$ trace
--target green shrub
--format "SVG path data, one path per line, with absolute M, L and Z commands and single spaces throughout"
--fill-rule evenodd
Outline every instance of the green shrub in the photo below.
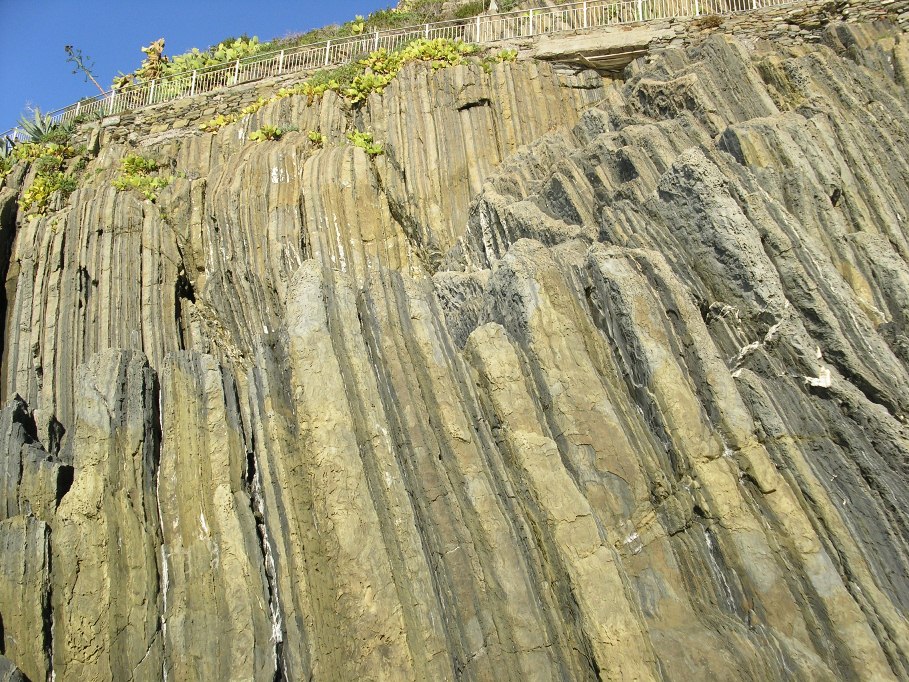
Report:
M 18 144 L 12 149 L 12 155 L 18 160 L 30 162 L 45 156 L 51 156 L 58 157 L 62 160 L 74 157 L 76 152 L 72 147 L 52 142 L 46 143 L 32 142 L 30 141 Z
M 11 171 L 15 163 L 15 157 L 6 152 L 6 147 L 2 147 L 0 150 L 0 181 L 1 183 Z
M 220 114 L 209 121 L 200 124 L 199 128 L 206 132 L 215 132 L 224 126 L 234 122 L 238 119 L 237 115 L 229 115 L 227 116 Z
M 467 56 L 476 51 L 475 47 L 463 42 L 444 39 L 416 39 L 399 50 L 389 51 L 383 48 L 372 53 L 358 63 L 361 70 L 353 79 L 350 86 L 344 92 L 347 99 L 355 104 L 365 101 L 372 92 L 381 94 L 386 86 L 394 79 L 405 64 L 415 61 L 429 61 L 435 70 L 464 63 Z
M 159 164 L 153 159 L 134 154 L 130 154 L 122 159 L 120 163 L 120 174 L 112 183 L 113 187 L 119 191 L 133 190 L 139 193 L 145 198 L 153 202 L 157 199 L 158 192 L 169 185 L 174 180 L 172 176 L 151 175 L 159 170 Z
M 307 136 L 308 138 L 313 145 L 317 147 L 322 147 L 326 140 L 325 136 L 319 132 L 314 130 L 309 130 Z
M 4 177 L 12 169 L 12 165 L 16 160 L 32 164 L 36 174 L 31 185 L 27 188 L 19 202 L 20 208 L 34 216 L 46 213 L 51 196 L 54 192 L 59 191 L 66 197 L 75 189 L 77 184 L 76 173 L 81 172 L 87 162 L 84 158 L 79 160 L 85 162 L 80 166 L 78 162 L 74 169 L 74 173 L 68 174 L 64 172 L 67 160 L 85 152 L 84 146 L 76 149 L 68 145 L 55 142 L 40 142 L 30 141 L 17 144 L 7 151 L 0 167 L 0 177 Z
M 165 188 L 171 183 L 173 178 L 169 176 L 131 176 L 121 175 L 113 181 L 113 187 L 120 191 L 133 190 L 138 192 L 145 198 L 152 202 L 156 201 L 159 190 Z
M 33 182 L 26 190 L 19 201 L 20 208 L 26 212 L 31 212 L 32 216 L 46 213 L 51 198 L 54 193 L 59 191 L 65 198 L 75 190 L 77 186 L 76 178 L 61 171 L 37 174 Z
M 50 174 L 62 170 L 64 161 L 62 157 L 51 155 L 46 155 L 38 158 L 35 162 L 34 166 L 38 174 Z
M 485 0 L 473 0 L 473 1 L 461 6 L 455 10 L 454 17 L 460 19 L 472 17 L 480 14 L 484 12 L 486 8 L 486 4 Z
M 371 157 L 375 157 L 384 153 L 383 149 L 379 144 L 374 143 L 372 134 L 367 132 L 355 131 L 347 133 L 347 138 L 353 146 L 361 148 Z
M 121 160 L 121 173 L 131 175 L 147 175 L 158 170 L 159 166 L 156 160 L 136 154 L 130 154 Z
M 489 55 L 483 58 L 481 62 L 482 68 L 489 74 L 492 70 L 492 66 L 499 63 L 513 62 L 516 61 L 518 53 L 517 50 L 504 49 L 493 55 Z
M 278 127 L 266 125 L 261 128 L 253 132 L 249 136 L 249 140 L 258 142 L 265 141 L 275 141 L 280 139 L 286 131 Z
M 241 110 L 239 114 L 240 118 L 250 115 L 256 112 L 270 102 L 269 100 L 261 97 L 256 100 L 256 101 L 245 107 Z

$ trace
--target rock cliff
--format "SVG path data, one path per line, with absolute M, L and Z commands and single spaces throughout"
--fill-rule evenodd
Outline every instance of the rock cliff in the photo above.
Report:
M 651 53 L 614 80 L 530 60 L 437 70 L 413 64 L 363 106 L 353 109 L 330 92 L 317 101 L 287 96 L 212 135 L 190 128 L 133 138 L 109 124 L 85 133 L 93 155 L 75 192 L 43 217 L 27 219 L 15 204 L 35 171 L 16 168 L 0 190 L 0 233 L 5 277 L 0 444 L 0 675 L 9 680 L 448 680 L 908 679 L 909 652 L 909 40 L 890 24 L 834 24 L 816 31 L 817 43 L 782 47 L 716 33 L 695 45 Z M 111 187 L 121 158 L 138 150 L 175 172 L 154 202 Z M 248 142 L 252 129 L 290 123 L 300 129 L 272 142 Z M 354 130 L 369 130 L 385 152 L 374 157 L 344 141 Z

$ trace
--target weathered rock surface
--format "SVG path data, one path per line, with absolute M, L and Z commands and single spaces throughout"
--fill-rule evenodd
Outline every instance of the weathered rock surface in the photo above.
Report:
M 34 418 L 28 412 L 26 403 L 16 395 L 0 412 L 0 452 L 6 453 L 0 462 L 0 519 L 10 518 L 22 514 L 30 514 L 47 521 L 51 520 L 58 503 L 69 489 L 73 474 L 72 467 L 61 462 L 58 457 L 50 455 L 37 439 L 37 429 Z M 49 433 L 47 440 L 54 451 L 60 447 L 55 433 Z
M 50 571 L 51 563 L 49 542 L 50 528 L 46 523 L 28 515 L 10 518 L 0 522 L 0 603 L 2 607 L 2 619 L 0 631 L 2 649 L 5 655 L 29 680 L 47 680 L 51 667 Z M 0 680 L 3 675 L 10 675 L 9 679 L 15 679 L 11 670 L 0 662 Z
M 132 148 L 110 136 L 66 206 L 46 218 L 17 223 L 7 274 L 4 395 L 14 397 L 0 414 L 0 601 L 4 656 L 31 679 L 444 680 L 908 679 L 909 668 L 909 154 L 906 38 L 891 26 L 837 25 L 815 34 L 818 44 L 779 49 L 715 34 L 696 48 L 668 50 L 634 62 L 616 83 L 588 73 L 561 75 L 545 62 L 408 70 L 361 109 L 348 109 L 332 94 L 315 104 L 290 96 L 215 135 L 195 133 L 136 142 L 184 173 L 152 203 L 109 187 L 116 164 Z M 328 142 L 316 150 L 301 132 L 277 142 L 247 143 L 247 133 L 266 123 L 320 130 Z M 369 128 L 386 153 L 373 159 L 344 143 L 345 132 Z M 2 210 L 2 235 L 16 216 Z
M 27 682 L 28 678 L 25 677 L 21 671 L 11 660 L 0 654 L 0 679 L 3 682 Z
M 79 397 L 72 437 L 75 474 L 73 486 L 59 507 L 52 531 L 53 668 L 62 679 L 118 680 L 155 678 L 163 668 L 163 648 L 161 626 L 160 562 L 161 538 L 155 488 L 160 441 L 156 377 L 142 355 L 132 351 L 108 350 L 80 368 L 75 384 Z
M 249 489 L 252 483 L 235 388 L 212 357 L 181 353 L 167 358 L 161 380 L 162 436 L 157 492 L 161 516 L 164 566 L 163 607 L 166 617 L 164 646 L 168 653 L 165 668 L 168 678 L 184 680 L 239 679 L 271 679 L 275 670 L 275 642 L 280 632 L 273 633 L 263 558 Z

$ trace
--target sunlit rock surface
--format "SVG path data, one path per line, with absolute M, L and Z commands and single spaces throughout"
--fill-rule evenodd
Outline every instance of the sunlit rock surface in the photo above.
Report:
M 779 50 L 717 34 L 698 47 L 658 52 L 633 63 L 618 82 L 531 61 L 440 70 L 411 66 L 363 108 L 351 110 L 332 94 L 308 107 L 305 97 L 288 97 L 213 135 L 192 130 L 136 143 L 180 175 L 153 203 L 110 187 L 120 158 L 136 149 L 105 139 L 68 203 L 38 221 L 16 216 L 14 201 L 28 179 L 14 171 L 0 195 L 6 273 L 0 458 L 0 677 L 68 680 L 444 680 L 906 679 L 909 675 L 909 429 L 909 53 L 904 35 L 885 25 L 839 25 L 825 30 L 822 43 Z M 385 153 L 374 158 L 344 142 L 351 130 L 371 130 Z M 267 123 L 299 127 L 276 142 L 247 143 L 247 134 Z M 321 149 L 307 140 L 308 129 L 327 136 Z

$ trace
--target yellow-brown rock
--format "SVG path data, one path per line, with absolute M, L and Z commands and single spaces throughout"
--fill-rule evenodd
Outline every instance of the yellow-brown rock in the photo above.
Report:
M 99 144 L 74 193 L 43 217 L 28 220 L 14 208 L 34 172 L 19 164 L 0 186 L 0 268 L 6 276 L 0 425 L 0 675 L 62 680 L 896 680 L 909 678 L 909 160 L 906 35 L 888 24 L 818 26 L 781 46 L 714 33 L 696 46 L 653 53 L 630 64 L 619 80 L 528 59 L 438 69 L 414 63 L 359 107 L 330 92 L 317 101 L 286 96 L 213 134 L 171 125 L 178 112 L 161 112 L 160 131 L 146 136 L 105 122 L 92 135 Z M 152 201 L 111 187 L 120 160 L 130 152 L 154 156 L 174 180 Z M 370 131 L 381 155 L 349 145 L 347 133 Z M 297 127 L 275 141 L 249 141 L 261 126 Z

